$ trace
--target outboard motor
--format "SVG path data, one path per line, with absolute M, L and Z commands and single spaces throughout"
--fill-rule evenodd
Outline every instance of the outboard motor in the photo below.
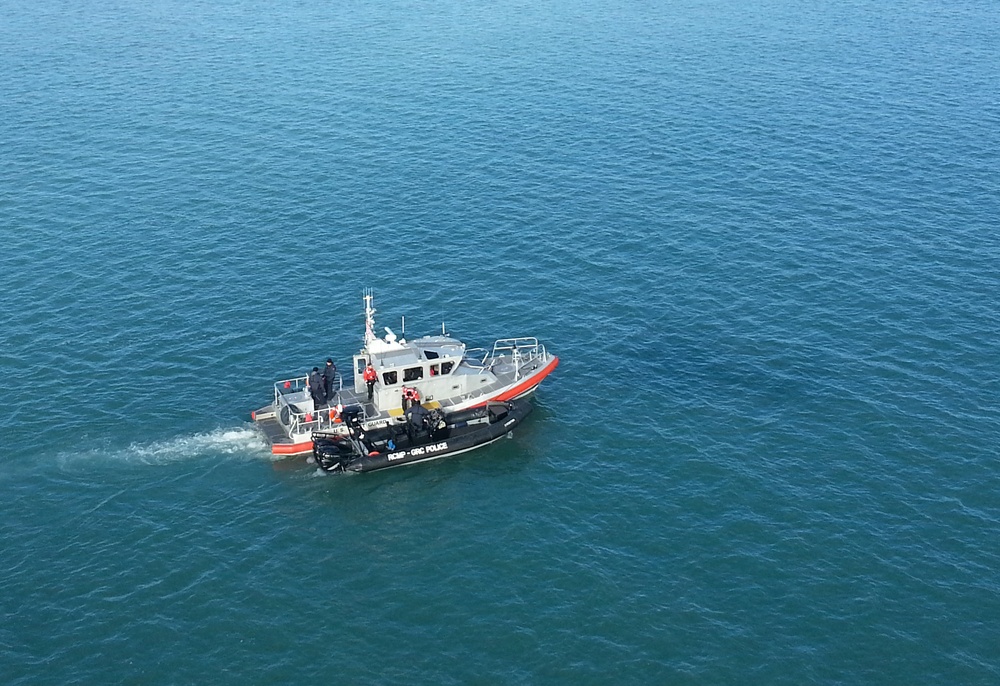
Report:
M 341 414 L 342 419 L 352 435 L 356 435 L 361 428 L 361 422 L 364 410 L 361 406 L 356 405 L 345 406 Z
M 349 464 L 354 453 L 350 442 L 339 437 L 319 436 L 313 436 L 313 456 L 318 466 L 326 472 L 340 472 L 345 470 Z

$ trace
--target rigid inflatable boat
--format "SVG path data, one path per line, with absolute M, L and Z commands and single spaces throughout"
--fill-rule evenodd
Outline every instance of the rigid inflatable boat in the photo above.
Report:
M 365 429 L 362 424 L 362 407 L 346 407 L 342 415 L 347 434 L 317 430 L 312 435 L 314 460 L 324 472 L 366 472 L 449 457 L 490 444 L 508 435 L 530 412 L 533 406 L 526 400 L 507 401 L 490 401 L 478 407 L 446 413 L 438 409 L 428 410 L 417 405 L 408 409 L 401 421 L 373 429 Z

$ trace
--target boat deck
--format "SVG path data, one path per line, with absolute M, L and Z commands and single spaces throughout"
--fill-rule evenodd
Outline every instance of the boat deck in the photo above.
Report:
M 288 444 L 292 443 L 283 427 L 273 413 L 269 416 L 259 416 L 255 417 L 255 421 L 268 443 L 272 445 L 279 444 Z

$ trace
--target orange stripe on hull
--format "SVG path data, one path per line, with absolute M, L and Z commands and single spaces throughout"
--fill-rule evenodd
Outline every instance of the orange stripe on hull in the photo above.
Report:
M 550 363 L 535 375 L 527 379 L 523 382 L 504 392 L 492 399 L 502 401 L 516 398 L 532 389 L 541 383 L 543 379 L 555 369 L 558 365 L 559 361 L 559 357 L 554 357 Z
M 311 452 L 313 448 L 313 442 L 311 441 L 292 444 L 274 444 L 271 449 L 272 454 L 283 455 L 292 455 Z

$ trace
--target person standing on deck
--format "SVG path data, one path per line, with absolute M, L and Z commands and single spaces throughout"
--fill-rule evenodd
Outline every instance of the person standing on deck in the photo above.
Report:
M 363 373 L 363 379 L 367 385 L 368 397 L 368 402 L 372 402 L 373 398 L 373 390 L 377 379 L 377 375 L 371 363 L 368 363 Z
M 308 378 L 308 384 L 311 396 L 314 402 L 314 409 L 319 409 L 325 405 L 327 400 L 324 380 L 320 372 L 318 367 L 314 367 Z
M 324 382 L 324 388 L 327 401 L 332 403 L 336 395 L 337 391 L 335 387 L 337 367 L 329 357 L 326 361 L 325 367 L 322 373 L 322 377 Z

